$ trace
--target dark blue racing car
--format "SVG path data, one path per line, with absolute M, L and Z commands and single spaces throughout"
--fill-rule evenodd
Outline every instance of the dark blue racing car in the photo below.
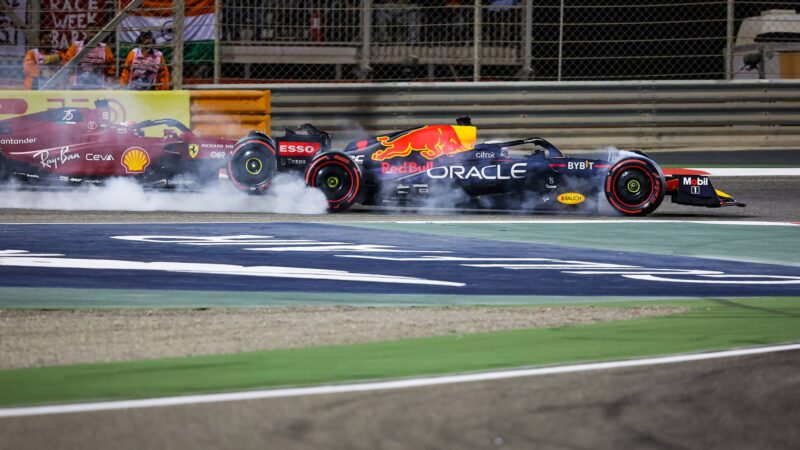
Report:
M 332 150 L 330 136 L 307 123 L 277 139 L 255 131 L 239 141 L 232 152 L 229 170 L 235 184 L 245 190 L 257 192 L 266 189 L 276 171 L 303 170 L 307 185 L 318 188 L 325 194 L 331 211 L 343 211 L 357 203 L 368 205 L 399 204 L 403 205 L 424 204 L 432 199 L 447 198 L 475 205 L 509 207 L 533 210 L 595 210 L 604 198 L 615 210 L 627 215 L 646 215 L 657 209 L 667 194 L 676 203 L 705 207 L 744 206 L 728 195 L 714 188 L 707 175 L 701 172 L 682 169 L 665 172 L 653 160 L 642 153 L 626 152 L 610 153 L 608 159 L 570 158 L 544 138 L 534 137 L 512 141 L 476 143 L 476 129 L 468 118 L 459 118 L 456 125 L 429 125 L 350 142 L 343 150 Z

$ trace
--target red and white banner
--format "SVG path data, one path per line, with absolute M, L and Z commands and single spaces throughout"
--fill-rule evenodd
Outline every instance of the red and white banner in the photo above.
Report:
M 105 26 L 107 19 L 104 12 L 105 10 L 106 0 L 40 0 L 43 13 L 43 29 L 53 30 L 53 46 L 58 49 L 66 49 L 74 41 L 85 37 L 84 30 L 92 23 L 99 29 Z

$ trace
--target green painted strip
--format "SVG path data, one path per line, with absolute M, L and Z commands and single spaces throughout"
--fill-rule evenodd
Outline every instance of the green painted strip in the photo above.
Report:
M 210 357 L 199 357 L 2 371 L 0 375 L 0 405 L 4 406 L 155 397 L 187 394 L 379 379 L 585 361 L 610 360 L 644 356 L 800 341 L 800 298 L 764 298 L 732 301 L 702 301 L 690 312 L 674 316 L 581 326 L 520 330 L 476 335 L 454 336 L 344 346 L 256 352 Z
M 800 266 L 800 227 L 782 226 L 716 225 L 696 223 L 638 223 L 633 220 L 629 222 L 599 223 L 487 223 L 474 222 L 456 223 L 402 223 L 382 222 L 364 223 L 348 222 L 340 224 L 356 227 L 506 241 L 574 247 L 650 253 L 655 254 L 723 259 L 750 262 Z
M 415 294 L 382 294 L 283 292 L 188 291 L 156 290 L 136 290 L 5 287 L 0 289 L 0 308 L 13 309 L 76 309 L 99 308 L 214 308 L 237 307 L 274 307 L 328 305 L 383 306 L 510 305 L 538 305 L 597 304 L 634 302 L 663 302 L 670 299 L 679 302 L 698 299 L 678 297 L 617 297 L 525 296 L 443 295 Z

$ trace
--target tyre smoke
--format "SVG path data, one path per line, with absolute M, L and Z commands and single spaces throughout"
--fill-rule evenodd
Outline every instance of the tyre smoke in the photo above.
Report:
M 30 188 L 19 184 L 9 185 L 11 189 L 0 195 L 0 208 L 58 210 L 83 211 L 167 211 L 194 212 L 252 212 L 306 214 L 324 214 L 327 210 L 327 200 L 320 191 L 307 187 L 300 176 L 289 174 L 277 174 L 271 187 L 262 195 L 249 195 L 237 189 L 225 179 L 221 179 L 218 185 L 210 186 L 200 191 L 175 190 L 171 191 L 146 189 L 131 179 L 119 178 L 110 179 L 104 185 L 55 190 L 51 189 Z

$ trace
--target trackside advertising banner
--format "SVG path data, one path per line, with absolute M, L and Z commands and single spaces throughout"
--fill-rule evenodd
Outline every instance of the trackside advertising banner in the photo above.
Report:
M 112 113 L 111 121 L 119 123 L 129 121 L 139 121 L 167 118 L 178 120 L 188 126 L 190 122 L 189 101 L 189 91 L 165 91 L 143 92 L 103 90 L 69 91 L 10 91 L 0 91 L 0 121 L 21 115 L 34 113 L 56 108 L 94 108 L 94 101 L 102 99 L 108 100 Z
M 173 23 L 173 2 L 169 0 L 145 0 L 142 6 L 124 19 L 118 28 L 118 41 L 125 46 L 134 46 L 140 32 L 146 30 L 152 31 L 157 45 L 165 46 L 160 48 L 166 54 L 172 54 L 167 47 L 172 43 L 174 30 Z M 214 33 L 216 18 L 216 14 L 213 0 L 185 0 L 184 35 L 184 62 L 194 62 L 213 61 Z M 120 8 L 126 6 L 130 0 L 122 0 Z

